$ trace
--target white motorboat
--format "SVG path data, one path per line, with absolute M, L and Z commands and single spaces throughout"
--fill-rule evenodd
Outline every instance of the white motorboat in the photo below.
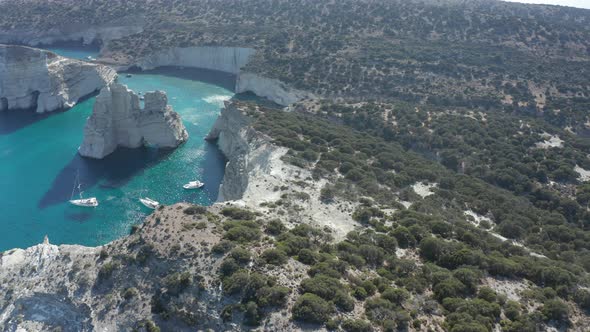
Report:
M 145 198 L 140 198 L 139 200 L 142 204 L 148 208 L 152 209 L 156 209 L 160 204 L 160 203 L 147 197 L 143 197 Z
M 190 182 L 184 185 L 183 186 L 184 189 L 198 189 L 203 187 L 204 185 L 205 184 L 199 181 L 190 181 Z
M 85 198 L 83 196 L 83 191 L 81 191 L 81 184 L 79 181 L 79 173 L 78 173 L 75 180 L 74 185 L 71 196 L 71 199 L 68 201 L 73 205 L 74 205 L 82 207 L 95 207 L 99 205 L 98 201 L 95 197 Z M 78 189 L 80 199 L 73 199 L 75 190 Z

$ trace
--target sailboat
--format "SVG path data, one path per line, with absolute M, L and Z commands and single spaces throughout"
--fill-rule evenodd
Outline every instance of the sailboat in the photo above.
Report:
M 160 203 L 147 197 L 143 197 L 145 198 L 139 198 L 139 200 L 142 204 L 148 208 L 152 209 L 156 209 L 160 204 Z
M 81 184 L 79 181 L 79 173 L 78 173 L 75 180 L 74 185 L 71 196 L 71 199 L 68 201 L 73 205 L 74 205 L 82 207 L 95 207 L 99 205 L 98 201 L 95 197 L 87 198 L 83 198 L 83 191 L 81 191 Z M 78 189 L 80 199 L 73 199 L 75 190 Z

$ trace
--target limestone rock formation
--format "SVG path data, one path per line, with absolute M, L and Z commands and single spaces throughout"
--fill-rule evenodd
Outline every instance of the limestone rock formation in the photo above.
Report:
M 301 90 L 295 89 L 278 80 L 265 77 L 254 73 L 243 72 L 238 75 L 236 85 L 235 92 L 240 93 L 249 91 L 259 96 L 264 97 L 280 105 L 286 106 L 304 99 L 311 99 L 316 97 L 312 94 Z
M 160 148 L 175 148 L 188 139 L 188 134 L 180 117 L 167 102 L 167 95 L 161 91 L 149 92 L 145 94 L 145 105 L 143 110 L 140 106 L 140 100 L 137 94 L 130 90 L 125 85 L 114 83 L 102 89 L 96 100 L 93 113 L 89 118 L 84 129 L 84 140 L 78 151 L 82 156 L 100 159 L 111 153 L 119 146 L 123 147 L 136 148 L 143 146 L 156 146 Z
M 226 165 L 223 184 L 219 188 L 218 201 L 235 200 L 240 199 L 248 186 L 248 178 L 247 174 L 248 164 L 248 160 L 247 156 L 252 149 L 250 146 L 257 134 L 249 125 L 250 121 L 248 117 L 234 104 L 230 102 L 225 102 L 225 106 L 222 110 L 220 115 L 216 121 L 206 139 L 209 140 L 216 140 L 221 151 L 226 157 L 228 161 Z
M 139 60 L 135 65 L 145 70 L 147 70 L 162 66 L 182 66 L 208 69 L 221 71 L 234 74 L 238 74 L 241 68 L 246 65 L 255 52 L 252 48 L 232 47 L 213 47 L 203 46 L 199 47 L 173 48 L 156 52 L 146 57 Z
M 110 67 L 62 57 L 48 51 L 28 47 L 7 45 L 0 45 L 0 111 L 16 109 L 35 109 L 39 113 L 52 111 L 71 107 L 82 98 L 100 89 L 113 81 L 118 74 Z
M 235 93 L 251 92 L 259 96 L 264 97 L 280 105 L 286 106 L 303 99 L 314 98 L 313 94 L 300 90 L 295 89 L 280 81 L 242 70 L 255 55 L 255 50 L 251 48 L 236 47 L 206 46 L 200 47 L 174 48 L 158 51 L 135 62 L 134 66 L 147 70 L 163 66 L 179 66 L 217 70 L 236 75 Z

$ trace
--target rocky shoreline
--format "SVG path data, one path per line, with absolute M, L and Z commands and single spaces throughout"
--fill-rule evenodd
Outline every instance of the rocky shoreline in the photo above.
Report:
M 80 100 L 114 81 L 118 74 L 110 67 L 62 57 L 51 52 L 23 46 L 5 45 L 0 45 L 0 111 L 8 110 L 33 109 L 38 113 L 49 112 L 72 107 Z

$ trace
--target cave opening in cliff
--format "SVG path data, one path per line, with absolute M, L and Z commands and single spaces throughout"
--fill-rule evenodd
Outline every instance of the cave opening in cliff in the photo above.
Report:
M 31 109 L 37 109 L 39 96 L 40 95 L 40 91 L 36 90 L 31 93 L 31 99 L 30 106 L 31 104 Z

